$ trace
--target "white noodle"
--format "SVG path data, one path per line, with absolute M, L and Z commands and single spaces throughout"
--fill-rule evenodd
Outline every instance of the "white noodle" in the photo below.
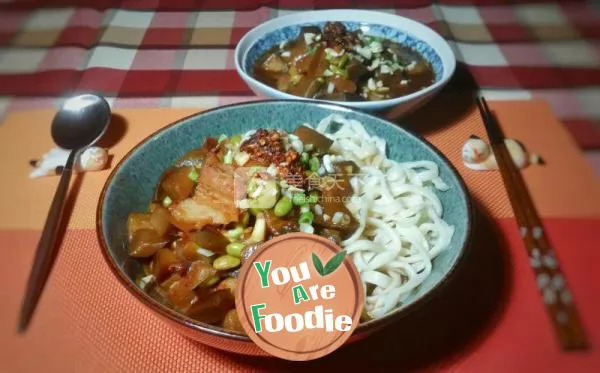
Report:
M 335 114 L 325 118 L 316 126 L 316 130 L 334 140 L 330 150 L 337 160 L 353 160 L 360 168 L 360 172 L 352 177 L 350 181 L 354 194 L 346 205 L 359 223 L 359 228 L 341 244 L 355 263 L 363 281 L 369 288 L 366 298 L 366 310 L 375 318 L 381 317 L 400 305 L 431 273 L 434 257 L 448 248 L 455 229 L 442 219 L 443 207 L 434 190 L 445 191 L 450 187 L 440 178 L 438 165 L 430 161 L 417 161 L 400 163 L 386 158 L 386 140 L 369 135 L 361 123 L 355 120 L 348 120 L 339 115 Z M 340 126 L 336 131 L 329 131 L 332 123 Z

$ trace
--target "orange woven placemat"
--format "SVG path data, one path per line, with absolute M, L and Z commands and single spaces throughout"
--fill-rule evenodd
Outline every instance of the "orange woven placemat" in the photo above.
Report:
M 236 371 L 272 368 L 283 368 L 278 363 L 261 361 L 228 355 L 190 341 L 172 331 L 132 298 L 113 278 L 100 253 L 94 229 L 95 210 L 100 190 L 107 176 L 107 171 L 87 174 L 83 176 L 61 251 L 29 332 L 24 337 L 15 334 L 18 311 L 39 234 L 57 181 L 56 177 L 28 180 L 28 159 L 40 156 L 52 146 L 48 133 L 53 111 L 33 111 L 10 114 L 0 129 L 0 174 L 4 175 L 0 188 L 4 203 L 0 215 L 0 239 L 4 256 L 0 262 L 0 288 L 3 300 L 0 310 L 0 362 L 3 371 L 129 371 L 158 372 Z M 600 201 L 598 197 L 598 184 L 570 136 L 552 116 L 545 104 L 538 102 L 497 102 L 492 104 L 508 136 L 515 136 L 547 161 L 545 167 L 531 167 L 523 172 L 541 215 L 545 218 L 576 219 L 594 219 L 600 217 Z M 460 161 L 461 144 L 471 133 L 485 137 L 478 113 L 473 111 L 444 128 L 432 132 L 426 136 L 450 158 L 464 178 L 473 195 L 495 219 L 511 219 L 512 213 L 498 173 L 478 173 L 466 170 Z M 153 131 L 192 112 L 188 110 L 159 109 L 145 110 L 117 110 L 124 132 L 123 138 L 110 149 L 115 162 L 138 141 Z M 509 221 L 507 229 L 514 229 Z

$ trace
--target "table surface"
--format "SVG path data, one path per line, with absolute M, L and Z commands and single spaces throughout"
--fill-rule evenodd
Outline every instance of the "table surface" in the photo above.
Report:
M 58 177 L 28 180 L 29 160 L 52 146 L 50 137 L 32 135 L 47 130 L 54 110 L 37 110 L 11 113 L 0 127 L 0 158 L 14 160 L 0 163 L 0 174 L 10 176 L 11 183 L 0 183 L 0 195 L 6 196 L 0 215 L 0 236 L 3 258 L 0 262 L 0 290 L 3 296 L 0 318 L 0 360 L 8 372 L 64 371 L 107 372 L 136 371 L 145 372 L 288 371 L 292 368 L 308 371 L 367 369 L 396 367 L 399 371 L 421 369 L 455 372 L 595 372 L 600 366 L 600 297 L 600 274 L 596 268 L 600 258 L 597 235 L 600 225 L 600 201 L 599 186 L 576 144 L 542 101 L 528 102 L 490 102 L 506 134 L 520 139 L 545 158 L 547 165 L 528 167 L 523 174 L 578 307 L 592 347 L 589 351 L 569 353 L 560 350 L 542 301 L 517 226 L 498 172 L 473 172 L 461 163 L 461 144 L 472 134 L 486 138 L 482 122 L 475 108 L 470 108 L 425 131 L 425 136 L 449 158 L 465 181 L 476 207 L 472 246 L 458 274 L 439 296 L 411 316 L 364 341 L 341 349 L 318 361 L 299 365 L 276 360 L 254 359 L 226 354 L 188 340 L 171 329 L 132 297 L 117 281 L 102 258 L 95 231 L 95 211 L 108 171 L 88 173 L 74 179 L 68 206 L 69 220 L 60 253 L 30 329 L 25 337 L 16 335 L 15 329 L 20 303 L 38 239 Z M 139 141 L 154 131 L 198 109 L 118 109 L 106 143 L 116 162 Z M 530 125 L 524 112 L 539 119 Z M 430 113 L 427 122 L 435 124 L 438 118 Z M 542 129 L 546 136 L 537 136 Z
M 38 125 L 49 122 L 53 111 L 22 113 L 18 111 L 59 107 L 65 97 L 77 91 L 94 91 L 105 95 L 115 111 L 123 113 L 132 122 L 143 120 L 151 127 L 198 109 L 257 99 L 238 77 L 233 64 L 233 49 L 245 31 L 273 17 L 305 9 L 367 7 L 406 16 L 429 25 L 449 41 L 459 61 L 460 78 L 470 75 L 488 98 L 494 100 L 544 100 L 563 124 L 556 123 L 548 110 L 513 102 L 506 103 L 504 120 L 516 136 L 526 136 L 549 155 L 554 165 L 561 164 L 561 171 L 527 170 L 526 176 L 551 237 L 573 283 L 576 299 L 584 299 L 584 321 L 594 328 L 592 338 L 597 346 L 600 328 L 594 319 L 600 310 L 596 295 L 600 290 L 592 281 L 598 260 L 597 241 L 590 232 L 600 229 L 600 216 L 597 209 L 597 181 L 581 161 L 581 147 L 600 176 L 600 7 L 593 1 L 534 1 L 512 6 L 501 0 L 409 0 L 401 2 L 389 0 L 356 1 L 344 0 L 202 0 L 145 0 L 51 1 L 57 8 L 46 8 L 48 0 L 4 1 L 0 5 L 0 115 L 24 126 L 25 133 L 40 133 Z M 8 305 L 0 310 L 0 330 L 0 346 L 13 371 L 30 371 L 41 368 L 110 371 L 144 367 L 145 371 L 224 368 L 231 370 L 279 368 L 289 367 L 230 357 L 180 339 L 141 308 L 131 304 L 123 289 L 90 294 L 81 287 L 70 287 L 74 281 L 93 287 L 96 280 L 116 285 L 96 252 L 90 257 L 81 252 L 81 245 L 94 245 L 93 214 L 103 173 L 85 178 L 93 188 L 78 199 L 63 250 L 44 299 L 38 322 L 56 324 L 52 334 L 39 327 L 26 339 L 14 341 L 12 324 L 23 288 L 9 289 Z M 415 356 L 399 366 L 411 369 L 430 364 L 452 371 L 592 370 L 600 364 L 598 353 L 566 355 L 558 350 L 538 297 L 504 192 L 496 192 L 490 201 L 487 190 L 481 188 L 488 178 L 461 170 L 485 212 L 500 230 L 510 255 L 508 300 L 503 311 L 496 310 L 495 298 L 502 290 L 473 302 L 483 310 L 495 310 L 495 320 L 464 305 L 467 296 L 477 296 L 483 285 L 451 302 L 453 312 L 465 312 L 465 318 L 454 314 L 431 323 L 442 331 L 422 334 L 409 329 L 407 336 L 431 353 L 425 354 L 404 340 L 399 345 Z M 11 195 L 10 207 L 0 212 L 0 238 L 20 253 L 0 263 L 4 286 L 17 278 L 23 285 L 55 182 L 52 178 L 29 184 L 25 179 L 2 195 Z M 443 145 L 450 141 L 456 146 L 472 133 L 473 123 L 451 117 L 453 89 L 462 84 L 459 80 L 429 105 L 443 108 L 436 123 L 454 124 L 455 132 L 427 131 L 432 121 L 426 110 L 410 116 L 408 125 L 430 137 L 456 164 L 459 155 Z M 23 157 L 37 157 L 50 148 L 49 138 L 24 145 L 14 142 L 13 135 L 0 146 L 5 160 L 19 154 Z M 138 316 L 158 332 L 146 342 L 138 323 L 124 325 L 110 307 L 112 297 L 122 303 L 115 308 L 131 320 Z M 399 354 L 384 338 L 398 338 L 390 332 L 374 343 L 390 354 Z M 23 169 L 0 161 L 4 173 L 24 178 Z M 447 339 L 458 347 L 452 352 L 427 338 Z M 164 340 L 179 348 L 167 357 L 160 355 Z M 333 369 L 340 358 L 334 356 L 316 367 Z M 37 354 L 37 361 L 19 354 L 27 346 Z M 497 253 L 473 259 L 487 266 Z M 0 124 L 0 142 L 13 130 Z M 360 346 L 337 355 L 350 359 Z M 415 321 L 417 326 L 440 316 L 436 314 Z M 385 355 L 373 352 L 370 362 L 379 357 L 386 363 Z M 132 146 L 136 138 L 130 138 L 119 146 Z M 482 275 L 470 274 L 470 280 L 483 281 Z M 443 320 L 456 324 L 456 328 L 445 327 Z M 87 265 L 101 266 L 88 274 Z M 170 108 L 174 111 L 144 110 L 151 108 Z M 133 356 L 152 356 L 141 362 Z M 64 358 L 71 357 L 72 365 L 65 365 Z M 464 321 L 474 317 L 474 327 Z

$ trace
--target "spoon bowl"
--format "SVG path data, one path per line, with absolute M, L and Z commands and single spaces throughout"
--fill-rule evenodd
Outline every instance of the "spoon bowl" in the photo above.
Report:
M 62 148 L 72 150 L 77 150 L 93 144 L 103 135 L 107 128 L 111 113 L 110 108 L 106 100 L 102 97 L 90 94 L 84 94 L 72 98 L 66 101 L 54 118 L 52 123 L 51 130 L 52 137 L 55 143 Z

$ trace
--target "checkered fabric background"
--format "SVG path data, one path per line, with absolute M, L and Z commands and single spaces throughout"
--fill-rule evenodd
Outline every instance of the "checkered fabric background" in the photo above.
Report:
M 102 0 L 96 1 L 40 0 L 0 1 L 0 115 L 9 110 L 58 106 L 63 97 L 77 91 L 95 91 L 107 96 L 113 107 L 208 107 L 256 99 L 234 70 L 233 49 L 243 34 L 253 27 L 271 18 L 301 10 L 332 7 L 371 8 L 408 17 L 429 25 L 449 40 L 459 60 L 465 63 L 487 97 L 491 99 L 545 99 L 573 134 L 582 148 L 589 150 L 600 149 L 600 4 L 592 2 L 567 1 L 557 2 L 537 1 L 515 4 L 511 1 L 491 0 L 468 1 L 464 0 L 353 1 L 349 0 L 245 0 Z M 600 169 L 600 156 L 592 150 L 588 157 Z

